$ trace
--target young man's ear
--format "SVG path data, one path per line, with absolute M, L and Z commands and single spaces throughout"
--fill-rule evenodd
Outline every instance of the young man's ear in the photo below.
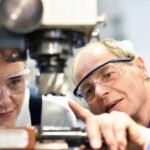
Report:
M 144 61 L 143 58 L 139 57 L 136 57 L 133 62 L 133 65 L 137 66 L 141 73 L 141 76 L 145 79 L 147 79 L 148 75 L 148 71 Z

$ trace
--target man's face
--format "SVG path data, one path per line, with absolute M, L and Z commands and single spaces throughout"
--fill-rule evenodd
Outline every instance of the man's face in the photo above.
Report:
M 85 90 L 84 92 L 88 91 L 87 98 L 92 92 L 93 94 L 90 99 L 87 102 L 91 111 L 96 114 L 99 114 L 116 110 L 125 112 L 134 117 L 142 115 L 140 114 L 143 108 L 144 110 L 146 98 L 145 89 L 145 83 L 146 77 L 145 70 L 141 67 L 138 66 L 143 65 L 141 61 L 139 60 L 135 62 L 132 62 L 132 65 L 126 62 L 118 62 L 111 65 L 107 65 L 102 69 L 91 75 L 86 79 L 82 85 L 84 87 L 80 88 Z M 98 46 L 84 51 L 83 51 L 76 61 L 75 63 L 74 70 L 74 76 L 77 84 L 82 80 L 84 76 L 96 67 L 110 60 L 118 58 L 115 55 L 109 52 L 101 45 Z M 108 72 L 112 72 L 112 74 L 115 72 L 120 73 L 120 74 L 116 76 L 114 75 L 109 84 L 109 81 L 110 76 L 109 76 Z M 103 80 L 99 81 L 105 74 L 107 76 Z M 91 89 L 86 87 L 91 86 Z M 107 83 L 104 82 L 108 81 Z
M 24 70 L 25 66 L 25 64 L 23 61 L 11 62 L 7 62 L 0 60 L 0 126 L 14 126 L 14 125 L 19 114 L 21 110 L 24 99 L 25 93 L 25 86 L 26 76 L 17 74 Z

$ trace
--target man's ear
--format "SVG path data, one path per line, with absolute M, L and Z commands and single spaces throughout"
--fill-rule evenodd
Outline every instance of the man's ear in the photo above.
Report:
M 139 57 L 136 57 L 133 62 L 133 65 L 137 67 L 138 67 L 138 68 L 140 71 L 141 72 L 141 76 L 145 79 L 149 78 L 148 77 L 148 71 L 144 61 L 143 58 Z

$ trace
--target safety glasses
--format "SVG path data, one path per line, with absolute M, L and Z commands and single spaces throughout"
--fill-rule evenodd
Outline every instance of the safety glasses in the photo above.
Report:
M 13 74 L 5 75 L 1 76 L 0 74 L 0 92 L 2 92 L 2 90 L 6 90 L 4 91 L 7 92 L 8 95 L 16 95 L 20 94 L 24 92 L 27 84 L 27 74 L 29 74 L 29 70 L 30 69 L 26 68 L 25 69 L 19 72 Z
M 110 72 L 109 70 L 109 79 L 108 77 L 108 72 L 106 77 L 106 74 L 104 75 L 101 74 L 101 69 L 105 67 L 106 65 L 120 62 L 128 62 L 133 60 L 133 58 L 116 58 L 118 59 L 113 59 L 106 62 L 102 64 L 95 68 L 91 71 L 85 76 L 83 78 L 77 85 L 73 92 L 76 97 L 82 97 L 86 99 L 90 99 L 88 98 L 93 96 L 90 94 L 94 93 L 92 91 L 94 90 L 93 86 L 90 85 L 92 84 L 85 86 L 83 86 L 87 79 L 95 74 L 98 74 L 98 77 L 101 77 L 101 82 L 103 82 L 105 81 L 106 84 L 106 81 L 109 82 L 115 79 L 120 75 L 118 69 L 115 67 L 114 66 Z M 111 77 L 110 75 L 111 72 Z

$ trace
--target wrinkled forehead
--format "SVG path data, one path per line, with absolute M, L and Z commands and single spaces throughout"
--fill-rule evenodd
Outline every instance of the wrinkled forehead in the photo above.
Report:
M 77 58 L 74 65 L 74 76 L 75 80 L 77 83 L 88 73 L 96 67 L 103 63 L 112 59 L 117 58 L 117 56 L 116 56 L 107 50 L 103 45 L 97 44 L 98 45 L 94 45 L 82 50 L 77 57 Z

